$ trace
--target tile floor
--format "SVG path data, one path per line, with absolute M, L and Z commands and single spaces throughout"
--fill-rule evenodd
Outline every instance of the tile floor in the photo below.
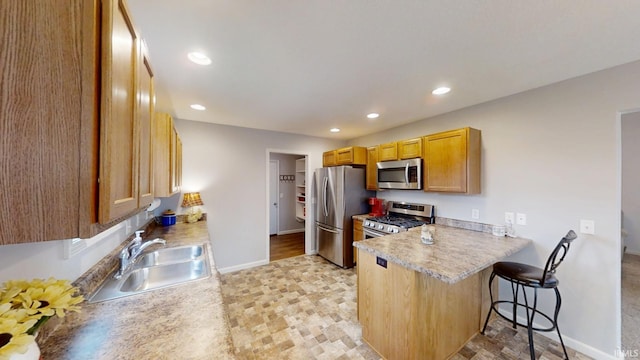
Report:
M 299 256 L 278 261 L 259 267 L 222 275 L 222 289 L 224 301 L 230 318 L 231 331 L 237 357 L 241 359 L 375 359 L 381 358 L 361 339 L 361 329 L 356 317 L 356 274 L 354 269 L 345 270 L 327 262 L 319 256 Z M 513 330 L 507 322 L 498 319 L 490 324 L 486 336 L 478 334 L 450 359 L 456 360 L 474 359 L 529 359 L 526 329 Z M 538 359 L 562 359 L 562 350 L 559 344 L 535 333 L 535 346 Z M 590 358 L 568 348 L 570 359 L 588 359 Z

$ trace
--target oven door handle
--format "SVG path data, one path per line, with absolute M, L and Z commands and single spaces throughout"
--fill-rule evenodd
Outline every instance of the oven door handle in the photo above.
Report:
M 386 235 L 388 235 L 377 231 L 376 231 L 366 228 L 364 228 L 363 231 L 364 236 L 368 235 L 372 237 L 381 237 Z

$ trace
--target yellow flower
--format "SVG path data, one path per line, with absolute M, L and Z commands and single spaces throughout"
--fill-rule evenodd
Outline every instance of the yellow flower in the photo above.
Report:
M 12 354 L 19 353 L 25 353 L 29 344 L 34 341 L 34 337 L 25 333 L 36 323 L 36 320 L 29 320 L 23 323 L 11 318 L 0 317 L 0 360 L 8 360 Z

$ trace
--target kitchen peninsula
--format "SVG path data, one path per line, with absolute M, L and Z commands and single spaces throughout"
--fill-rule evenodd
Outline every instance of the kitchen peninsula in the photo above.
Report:
M 491 264 L 521 250 L 532 241 L 526 239 L 493 236 L 489 233 L 436 225 L 435 245 L 424 245 L 420 239 L 420 227 L 402 233 L 373 238 L 353 243 L 358 249 L 357 271 L 358 291 L 358 318 L 362 326 L 362 338 L 385 359 L 445 359 L 457 351 L 474 335 L 481 329 L 489 307 L 488 279 L 491 273 Z

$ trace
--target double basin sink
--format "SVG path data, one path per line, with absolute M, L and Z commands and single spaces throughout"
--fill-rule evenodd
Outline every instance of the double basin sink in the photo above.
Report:
M 109 275 L 88 301 L 92 303 L 114 299 L 180 284 L 209 277 L 211 275 L 207 251 L 205 244 L 201 244 L 153 250 L 144 252 L 135 260 L 130 269 L 119 278 L 114 278 L 115 272 Z

